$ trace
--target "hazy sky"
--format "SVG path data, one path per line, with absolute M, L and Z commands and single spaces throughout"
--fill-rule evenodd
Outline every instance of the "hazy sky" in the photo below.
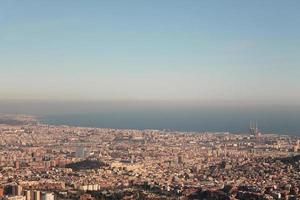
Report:
M 36 99 L 87 100 L 156 100 L 253 101 L 300 102 L 300 0 L 226 0 L 222 1 L 178 0 L 137 0 L 81 1 L 69 0 L 27 1 L 0 0 L 0 99 Z

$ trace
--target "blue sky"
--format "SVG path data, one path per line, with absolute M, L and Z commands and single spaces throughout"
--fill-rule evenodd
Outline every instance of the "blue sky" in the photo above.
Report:
M 98 100 L 143 100 L 206 101 L 236 101 L 267 102 L 272 101 L 284 103 L 296 102 L 300 101 L 300 1 L 296 0 L 282 1 L 274 0 L 228 1 L 178 1 L 174 0 L 132 1 L 73 1 L 69 0 L 25 1 L 3 0 L 0 4 L 0 99 Z

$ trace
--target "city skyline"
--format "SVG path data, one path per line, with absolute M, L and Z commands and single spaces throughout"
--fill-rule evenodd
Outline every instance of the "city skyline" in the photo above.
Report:
M 100 2 L 96 1 L 85 2 L 55 1 L 28 1 L 24 2 L 14 1 L 1 1 L 0 6 L 0 86 L 1 100 L 30 100 L 97 101 L 101 100 L 112 101 L 152 101 L 215 102 L 220 103 L 230 101 L 254 103 L 267 102 L 286 104 L 294 104 L 300 101 L 299 67 L 300 17 L 298 10 L 300 5 L 299 1 L 251 1 L 247 2 L 229 1 L 224 2 L 210 1 L 163 1 Z
M 1 0 L 0 5 L 0 200 L 263 200 L 300 200 L 300 56 L 300 1 L 264 0 L 241 1 L 235 0 L 188 0 L 151 0 L 104 1 L 38 0 Z

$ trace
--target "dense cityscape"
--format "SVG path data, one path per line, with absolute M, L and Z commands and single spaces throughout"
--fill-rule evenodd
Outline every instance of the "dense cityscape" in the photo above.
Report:
M 147 0 L 89 0 L 0 0 L 0 200 L 300 200 L 300 0 Z
M 300 158 L 298 154 L 300 146 L 299 137 L 293 136 L 260 133 L 256 122 L 251 122 L 249 133 L 234 134 L 226 132 L 222 133 L 202 132 L 179 132 L 167 130 L 137 130 L 57 126 L 39 123 L 33 116 L 2 116 L 0 128 L 0 185 L 0 199 L 15 200 L 62 200 L 75 199 L 86 200 L 109 199 L 240 199 L 248 200 L 257 199 L 299 199 L 300 179 Z

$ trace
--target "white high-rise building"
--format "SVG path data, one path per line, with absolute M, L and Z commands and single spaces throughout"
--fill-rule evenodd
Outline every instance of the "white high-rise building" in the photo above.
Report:
M 31 197 L 31 191 L 30 190 L 26 190 L 25 193 L 26 200 L 32 200 Z
M 75 156 L 78 158 L 84 158 L 85 156 L 85 148 L 80 146 L 76 148 Z

